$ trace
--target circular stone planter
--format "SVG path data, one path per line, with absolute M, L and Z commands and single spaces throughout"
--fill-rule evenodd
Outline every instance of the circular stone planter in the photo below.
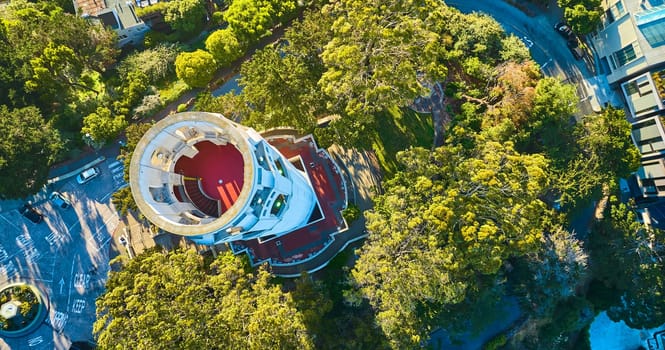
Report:
M 19 337 L 30 333 L 40 326 L 47 313 L 46 300 L 40 290 L 34 286 L 24 283 L 13 283 L 0 288 L 0 336 L 5 337 Z M 25 302 L 32 305 L 26 310 Z

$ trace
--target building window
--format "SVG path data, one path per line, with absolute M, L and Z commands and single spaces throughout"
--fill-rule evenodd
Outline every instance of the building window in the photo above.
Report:
M 603 70 L 604 74 L 611 74 L 612 70 L 610 68 L 610 64 L 609 66 L 608 60 L 606 56 L 603 56 L 600 61 L 602 70 Z
M 631 43 L 625 47 L 613 53 L 612 57 L 613 59 L 613 65 L 616 65 L 615 69 L 623 66 L 631 62 L 637 58 L 639 53 L 636 49 L 636 43 Z
M 652 47 L 660 46 L 665 44 L 665 5 L 659 5 L 661 6 L 654 7 L 647 11 L 640 12 L 635 15 L 636 25 L 647 41 Z

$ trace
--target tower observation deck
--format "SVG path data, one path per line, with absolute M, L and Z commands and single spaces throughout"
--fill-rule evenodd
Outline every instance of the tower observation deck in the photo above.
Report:
M 144 135 L 135 148 L 130 164 L 130 186 L 137 205 L 146 218 L 165 231 L 187 237 L 196 243 L 209 245 L 221 243 L 256 239 L 263 241 L 279 237 L 305 226 L 316 206 L 317 197 L 304 172 L 298 169 L 254 130 L 235 123 L 218 114 L 202 112 L 186 112 L 172 115 L 158 122 Z

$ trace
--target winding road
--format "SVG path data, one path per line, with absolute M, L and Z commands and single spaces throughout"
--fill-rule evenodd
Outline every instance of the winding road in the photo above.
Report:
M 589 91 L 582 83 L 584 79 L 590 79 L 595 75 L 591 59 L 576 60 L 566 46 L 566 42 L 553 28 L 554 24 L 560 21 L 560 10 L 552 8 L 545 11 L 539 11 L 532 17 L 528 16 L 519 9 L 503 1 L 489 0 L 446 0 L 446 4 L 459 10 L 464 13 L 479 12 L 491 15 L 509 33 L 513 34 L 522 39 L 529 49 L 534 60 L 540 65 L 543 72 L 546 76 L 558 77 L 566 82 L 576 85 L 580 99 L 579 109 L 582 115 L 592 113 L 592 109 L 588 99 L 589 95 L 594 95 L 594 91 Z

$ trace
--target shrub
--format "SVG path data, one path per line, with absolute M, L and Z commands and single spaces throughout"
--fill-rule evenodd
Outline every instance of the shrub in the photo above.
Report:
M 484 349 L 485 350 L 495 350 L 500 348 L 507 344 L 507 338 L 504 333 L 499 335 L 491 339 L 485 344 Z
M 188 105 L 184 103 L 177 105 L 177 112 L 183 112 L 187 110 L 188 106 Z
M 360 208 L 356 205 L 352 203 L 350 203 L 347 208 L 343 210 L 342 214 L 344 218 L 347 222 L 347 224 L 349 224 L 356 220 L 360 217 L 360 212 L 361 214 Z

